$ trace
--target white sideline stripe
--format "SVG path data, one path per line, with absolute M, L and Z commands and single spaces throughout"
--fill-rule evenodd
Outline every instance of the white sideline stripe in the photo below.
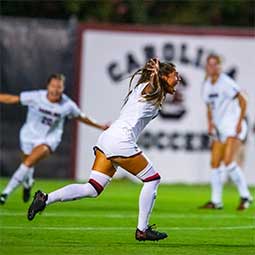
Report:
M 160 214 L 155 213 L 152 217 L 159 218 L 190 218 L 211 219 L 251 219 L 255 220 L 255 216 L 231 215 L 226 214 L 216 215 L 210 215 L 188 214 L 166 214 L 158 213 Z M 58 213 L 44 212 L 41 214 L 45 217 L 67 217 L 71 218 L 76 217 L 98 218 L 96 217 L 111 218 L 137 218 L 137 214 L 114 214 L 116 213 L 108 214 L 95 214 L 87 213 L 85 210 L 84 213 L 72 213 L 71 211 L 68 213 Z M 26 212 L 0 212 L 0 216 L 26 216 Z
M 133 230 L 136 228 L 128 227 L 42 227 L 31 227 L 27 225 L 25 226 L 1 226 L 1 229 L 8 229 L 21 230 L 25 229 L 34 230 L 54 230 L 73 231 L 118 231 Z M 255 226 L 232 226 L 230 227 L 167 227 L 163 228 L 164 230 L 175 231 L 200 231 L 219 230 L 237 230 L 254 229 L 255 231 Z

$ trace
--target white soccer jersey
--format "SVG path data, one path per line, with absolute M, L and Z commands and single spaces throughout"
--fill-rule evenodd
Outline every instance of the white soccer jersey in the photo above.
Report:
M 145 127 L 150 121 L 152 119 L 157 116 L 159 109 L 159 108 L 150 102 L 144 100 L 141 93 L 146 86 L 148 84 L 144 83 L 146 84 L 141 84 L 133 90 L 128 99 L 126 103 L 121 110 L 119 118 L 113 123 L 111 127 L 117 127 L 126 128 L 131 131 L 134 136 L 134 139 L 137 140 L 140 134 Z
M 119 118 L 106 130 L 101 134 L 99 138 L 95 147 L 103 151 L 107 158 L 118 156 L 129 157 L 136 154 L 141 152 L 140 148 L 137 146 L 136 142 L 140 134 L 145 127 L 153 118 L 157 116 L 159 108 L 150 102 L 144 100 L 141 94 L 143 90 L 147 84 L 141 84 L 134 89 L 130 95 L 126 103 L 121 110 Z
M 225 74 L 221 73 L 216 83 L 212 84 L 209 77 L 205 82 L 203 89 L 203 97 L 205 102 L 210 105 L 212 113 L 213 122 L 219 130 L 227 126 L 231 126 L 236 125 L 239 119 L 240 115 L 240 108 L 239 104 L 237 100 L 235 100 L 236 95 L 240 92 L 240 88 L 235 81 Z
M 21 130 L 20 135 L 21 143 L 32 143 L 38 145 L 36 142 L 37 141 L 41 144 L 45 143 L 49 145 L 54 150 L 61 140 L 65 118 L 73 118 L 82 115 L 81 111 L 78 107 L 70 98 L 63 94 L 61 102 L 55 103 L 50 102 L 47 98 L 47 90 L 38 90 L 36 91 L 22 92 L 20 95 L 20 101 L 22 105 L 28 106 L 28 110 L 27 114 L 26 121 Z

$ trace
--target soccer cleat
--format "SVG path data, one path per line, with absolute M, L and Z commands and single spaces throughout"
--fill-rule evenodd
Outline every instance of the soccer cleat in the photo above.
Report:
M 7 199 L 8 195 L 3 193 L 0 195 L 0 204 L 4 205 Z
M 46 205 L 46 202 L 48 198 L 48 195 L 44 193 L 39 190 L 35 193 L 34 198 L 28 210 L 28 212 L 27 217 L 29 221 L 33 220 L 33 219 L 37 213 L 43 211 Z
M 31 194 L 31 188 L 33 187 L 24 187 L 23 190 L 23 200 L 25 203 L 29 201 Z
M 148 228 L 144 231 L 138 230 L 140 229 L 136 229 L 135 235 L 135 239 L 139 241 L 145 241 L 147 240 L 152 241 L 156 241 L 167 238 L 168 236 L 167 234 L 163 232 L 159 232 L 151 228 L 155 226 L 155 223 L 154 225 L 148 226 Z
M 210 201 L 208 202 L 203 205 L 198 208 L 200 209 L 223 209 L 223 205 L 220 203 L 217 204 Z
M 237 210 L 241 211 L 246 209 L 250 207 L 250 206 L 253 201 L 253 199 L 251 198 L 241 198 L 240 201 L 240 203 L 238 207 L 237 206 Z

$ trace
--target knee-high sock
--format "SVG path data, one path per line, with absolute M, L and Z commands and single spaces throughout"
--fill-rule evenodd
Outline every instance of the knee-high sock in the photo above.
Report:
M 60 202 L 74 200 L 80 199 L 86 197 L 95 197 L 97 196 L 97 192 L 91 184 L 87 183 L 85 184 L 71 184 L 52 192 L 48 194 L 48 198 L 46 202 L 47 206 L 48 205 L 52 203 L 62 201 Z
M 28 174 L 26 178 L 24 179 L 23 184 L 22 182 L 24 188 L 29 188 L 33 185 L 34 181 L 33 175 L 34 173 L 34 167 L 31 167 L 28 172 Z
M 222 203 L 222 190 L 223 184 L 221 178 L 221 174 L 222 172 L 220 167 L 218 168 L 213 168 L 211 174 L 211 201 L 216 204 L 218 204 Z
M 138 178 L 144 182 L 143 188 L 142 189 L 140 193 L 139 202 L 139 209 L 138 224 L 137 228 L 142 231 L 146 230 L 148 226 L 150 215 L 152 211 L 154 204 L 157 192 L 157 189 L 160 182 L 160 175 L 154 170 L 153 166 L 149 163 L 148 164 L 137 176 Z
M 145 182 L 142 189 L 140 193 L 139 202 L 139 209 L 138 224 L 137 228 L 142 231 L 146 230 L 148 226 L 150 215 L 152 211 L 156 197 L 157 191 L 158 186 L 160 182 L 160 180 L 153 180 L 155 181 Z
M 248 188 L 243 172 L 239 166 L 238 166 L 236 162 L 233 162 L 226 166 L 226 169 L 230 176 L 232 181 L 234 182 L 237 187 L 238 191 L 240 195 L 240 197 L 245 198 L 250 198 L 251 196 L 249 191 Z
M 6 187 L 3 191 L 2 193 L 8 195 L 13 191 L 22 183 L 29 173 L 29 167 L 23 164 L 22 163 L 13 175 L 10 180 Z
M 90 176 L 89 183 L 83 184 L 73 184 L 65 186 L 64 187 L 52 192 L 48 194 L 48 198 L 46 202 L 47 205 L 60 201 L 62 202 L 65 201 L 75 200 L 87 197 L 97 197 L 103 190 L 106 185 L 110 182 L 111 178 L 108 176 L 102 173 L 93 170 Z

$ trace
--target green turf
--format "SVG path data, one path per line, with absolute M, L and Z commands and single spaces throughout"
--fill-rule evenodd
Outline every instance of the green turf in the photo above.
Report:
M 78 201 L 54 204 L 47 208 L 42 215 L 37 215 L 34 221 L 30 222 L 25 218 L 28 205 L 22 202 L 20 189 L 14 192 L 9 198 L 6 205 L 0 207 L 0 255 L 25 254 L 48 255 L 80 254 L 101 255 L 109 254 L 113 255 L 132 254 L 147 255 L 162 254 L 211 255 L 244 255 L 255 254 L 255 205 L 244 212 L 235 211 L 238 201 L 237 191 L 233 187 L 228 185 L 224 190 L 224 198 L 225 206 L 224 210 L 212 211 L 198 210 L 197 207 L 209 199 L 209 186 L 163 185 L 159 187 L 158 196 L 150 223 L 156 223 L 159 230 L 166 231 L 169 235 L 168 239 L 158 242 L 138 242 L 133 239 L 137 220 L 138 198 L 141 185 L 135 184 L 128 181 L 113 181 L 104 193 L 98 199 L 85 199 Z M 39 189 L 49 192 L 68 183 L 64 181 L 37 181 L 34 190 Z M 2 189 L 7 180 L 0 181 L 0 188 Z

